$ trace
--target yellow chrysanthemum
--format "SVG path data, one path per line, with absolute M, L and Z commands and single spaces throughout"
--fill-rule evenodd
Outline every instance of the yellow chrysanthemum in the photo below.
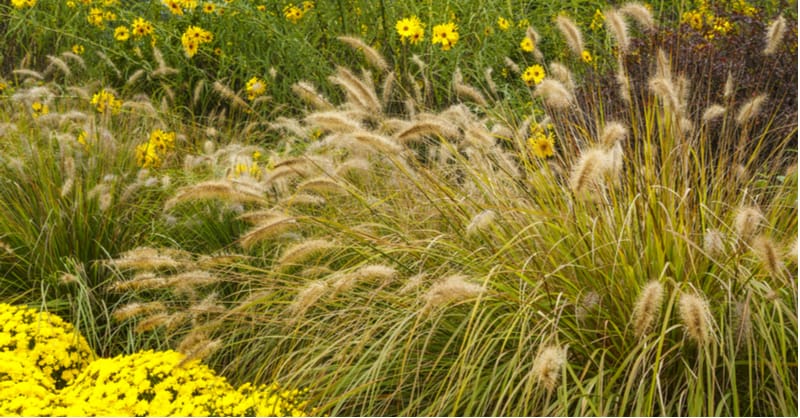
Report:
M 83 45 L 79 44 L 74 44 L 71 49 L 73 53 L 77 55 L 81 55 L 85 52 L 85 48 Z
M 409 40 L 411 44 L 416 44 L 424 39 L 424 26 L 415 14 L 410 17 L 399 20 L 396 24 L 395 28 L 402 41 Z
M 592 55 L 591 54 L 588 50 L 583 50 L 581 54 L 581 59 L 586 63 L 592 63 L 593 59 Z

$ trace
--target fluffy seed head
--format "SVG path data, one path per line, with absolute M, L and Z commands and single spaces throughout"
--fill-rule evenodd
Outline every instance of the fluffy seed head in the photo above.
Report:
M 317 280 L 308 283 L 304 288 L 300 290 L 295 299 L 288 307 L 287 311 L 292 315 L 299 317 L 304 315 L 312 305 L 314 305 L 323 295 L 329 291 L 329 287 L 325 281 Z
M 583 39 L 582 34 L 573 20 L 568 17 L 563 15 L 559 15 L 556 20 L 556 25 L 566 39 L 567 44 L 571 50 L 576 56 L 580 57 L 584 49 Z
M 554 79 L 546 78 L 540 84 L 536 86 L 534 93 L 535 96 L 541 96 L 544 98 L 545 104 L 553 108 L 562 109 L 569 107 L 572 103 L 573 97 L 567 88 L 560 82 Z
M 362 40 L 360 38 L 349 36 L 339 36 L 337 39 L 342 42 L 355 49 L 362 52 L 369 63 L 373 65 L 376 68 L 382 71 L 386 71 L 389 67 L 386 61 L 378 51 L 368 45 Z
M 627 128 L 621 123 L 617 122 L 610 122 L 604 127 L 600 137 L 600 142 L 605 148 L 610 148 L 618 142 L 624 141 L 626 139 L 628 132 Z
M 278 215 L 267 220 L 254 227 L 243 235 L 242 236 L 239 241 L 240 245 L 245 249 L 251 248 L 256 244 L 275 235 L 284 231 L 296 223 L 296 218 L 284 215 Z
M 724 234 L 720 231 L 716 229 L 707 229 L 703 241 L 703 249 L 710 258 L 715 259 L 723 255 L 725 250 L 724 239 Z
M 766 45 L 762 53 L 767 56 L 775 54 L 782 43 L 783 38 L 786 31 L 786 22 L 784 16 L 780 16 L 771 22 L 766 33 Z
M 120 321 L 143 314 L 152 314 L 158 312 L 166 312 L 166 306 L 161 302 L 158 301 L 154 302 L 140 303 L 138 302 L 130 303 L 114 310 L 112 316 L 115 320 Z
M 456 273 L 434 284 L 422 298 L 426 303 L 422 312 L 427 312 L 432 309 L 442 307 L 447 304 L 477 297 L 485 292 L 486 288 L 481 285 L 467 281 L 467 277 Z
M 758 208 L 751 206 L 747 207 L 742 207 L 737 210 L 734 220 L 734 230 L 742 241 L 749 242 L 756 236 L 760 229 L 763 216 L 761 212 Z
M 575 84 L 572 75 L 571 71 L 564 65 L 560 63 L 556 62 L 552 62 L 549 64 L 550 74 L 552 77 L 560 82 L 566 87 L 569 92 L 574 92 L 575 88 Z
M 557 388 L 560 382 L 560 373 L 566 359 L 565 348 L 554 346 L 549 346 L 542 349 L 534 360 L 531 368 L 531 372 L 536 382 L 550 392 Z
M 658 280 L 652 280 L 643 288 L 635 303 L 631 318 L 635 335 L 640 338 L 646 335 L 652 328 L 655 323 L 663 301 L 663 286 Z
M 680 294 L 679 307 L 679 317 L 685 328 L 688 337 L 700 346 L 706 346 L 710 341 L 713 322 L 708 303 L 704 298 L 694 293 L 687 293 L 685 292 Z
M 642 28 L 649 30 L 655 29 L 655 25 L 653 17 L 649 9 L 640 3 L 635 2 L 631 2 L 623 5 L 619 10 L 619 12 L 634 19 Z
M 300 81 L 292 85 L 291 89 L 298 97 L 317 110 L 324 111 L 333 110 L 334 106 L 330 102 L 317 92 L 313 85 L 305 81 Z
M 611 9 L 604 11 L 605 20 L 606 25 L 608 25 L 610 32 L 616 40 L 620 50 L 620 52 L 625 53 L 628 51 L 630 44 L 630 39 L 629 39 L 627 26 L 621 14 L 615 10 Z
M 296 264 L 308 260 L 308 258 L 326 251 L 336 248 L 335 243 L 324 239 L 314 239 L 312 240 L 307 240 L 293 245 L 287 248 L 286 249 L 277 261 L 278 266 L 284 266 Z
M 707 123 L 720 117 L 724 115 L 726 111 L 725 107 L 717 104 L 714 104 L 706 108 L 702 116 L 702 120 Z
M 768 272 L 774 277 L 778 277 L 782 274 L 783 266 L 773 241 L 763 234 L 753 239 L 752 246 L 754 252 Z
M 755 97 L 742 105 L 739 109 L 736 119 L 737 124 L 742 125 L 754 117 L 758 115 L 763 104 L 767 97 L 764 93 Z
M 471 236 L 475 234 L 480 231 L 484 231 L 488 228 L 493 224 L 495 220 L 497 215 L 495 211 L 489 210 L 484 210 L 472 218 L 471 222 L 467 225 L 466 230 L 466 235 Z

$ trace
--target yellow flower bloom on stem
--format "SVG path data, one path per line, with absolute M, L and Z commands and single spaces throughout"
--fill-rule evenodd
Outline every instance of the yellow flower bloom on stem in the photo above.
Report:
M 545 75 L 544 68 L 538 64 L 534 64 L 534 65 L 527 67 L 521 76 L 524 82 L 530 87 L 534 86 L 540 83 L 544 79 Z
M 20 9 L 28 7 L 32 7 L 36 5 L 37 0 L 11 0 L 11 3 L 15 8 Z
M 202 9 L 203 12 L 208 14 L 213 13 L 216 11 L 216 7 L 215 4 L 211 3 L 204 3 Z
M 437 43 L 442 45 L 442 50 L 446 51 L 456 44 L 459 38 L 458 28 L 455 23 L 449 22 L 447 23 L 434 26 L 433 33 L 432 43 L 437 44 Z
M 307 12 L 315 7 L 315 5 L 313 1 L 307 1 L 303 1 L 303 3 L 302 4 L 304 12 Z
M 395 28 L 402 41 L 404 42 L 408 39 L 413 45 L 424 39 L 424 26 L 418 18 L 414 14 L 411 17 L 402 19 L 396 23 Z
M 591 54 L 588 50 L 583 50 L 581 54 L 581 59 L 586 63 L 592 63 L 593 59 L 592 55 Z
M 589 27 L 593 31 L 597 31 L 603 28 L 604 20 L 605 22 L 605 17 L 603 13 L 598 9 L 596 9 Z
M 260 96 L 264 94 L 266 90 L 266 84 L 264 80 L 257 77 L 252 77 L 246 84 L 245 90 L 246 90 L 248 97 L 251 101 Z
M 130 37 L 130 33 L 127 27 L 125 26 L 117 26 L 119 27 L 115 28 L 114 34 L 114 38 L 118 41 L 122 42 L 127 41 Z
M 85 52 L 85 49 L 83 45 L 79 44 L 74 44 L 71 49 L 74 54 L 81 55 Z
M 104 17 L 104 13 L 102 9 L 96 8 L 91 8 L 87 17 L 87 21 L 91 24 L 98 27 L 102 27 Z
M 529 139 L 528 142 L 534 155 L 539 158 L 546 158 L 554 155 L 554 139 L 552 133 L 545 135 L 544 131 L 540 127 Z
M 49 108 L 47 105 L 37 101 L 36 101 L 31 104 L 31 108 L 34 119 L 35 118 L 45 115 L 49 113 Z
M 117 114 L 121 111 L 122 101 L 116 98 L 114 94 L 104 89 L 93 95 L 91 100 L 91 104 L 94 105 L 99 113 L 104 113 L 108 111 L 112 114 Z
M 211 42 L 213 39 L 213 34 L 209 31 L 203 29 L 197 26 L 189 26 L 183 34 L 181 38 L 181 42 L 184 48 L 186 55 L 190 58 L 194 56 L 198 51 L 201 44 Z
M 298 22 L 304 15 L 304 11 L 303 9 L 292 4 L 291 4 L 284 7 L 283 11 L 285 18 L 294 24 L 298 23 Z
M 136 18 L 131 25 L 131 29 L 132 35 L 136 38 L 138 38 L 150 35 L 153 31 L 153 27 L 151 23 L 147 21 L 142 18 Z
M 498 17 L 497 22 L 498 27 L 502 30 L 505 31 L 509 29 L 510 27 L 510 22 L 506 19 L 503 17 Z
M 162 0 L 162 3 L 169 9 L 172 14 L 179 15 L 184 15 L 182 6 L 179 2 L 178 0 Z
M 535 48 L 533 41 L 528 37 L 524 37 L 520 43 L 520 47 L 523 51 L 528 52 L 533 52 Z

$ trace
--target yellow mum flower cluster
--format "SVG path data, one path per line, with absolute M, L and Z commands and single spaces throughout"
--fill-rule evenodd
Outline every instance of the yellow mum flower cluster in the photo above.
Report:
M 121 111 L 122 101 L 116 98 L 114 94 L 104 89 L 93 95 L 90 103 L 96 107 L 97 111 L 102 114 L 107 111 L 112 114 L 117 114 Z
M 285 18 L 290 21 L 294 24 L 298 23 L 305 15 L 308 11 L 312 10 L 315 6 L 312 1 L 304 1 L 301 5 L 287 4 L 283 9 L 283 13 Z
M 213 39 L 213 34 L 209 31 L 203 29 L 197 26 L 189 26 L 182 36 L 181 41 L 186 55 L 190 58 L 194 56 L 198 51 L 201 44 L 211 42 Z
M 534 155 L 539 158 L 546 158 L 554 155 L 554 144 L 555 140 L 552 132 L 546 132 L 545 128 L 538 124 L 532 124 L 530 129 L 532 133 L 528 139 L 528 143 Z
M 534 65 L 527 67 L 521 76 L 524 82 L 530 87 L 534 86 L 538 84 L 543 80 L 545 76 L 545 72 L 543 67 L 538 64 L 534 64 Z
M 151 133 L 148 141 L 137 146 L 136 151 L 136 157 L 137 165 L 143 168 L 159 168 L 167 155 L 174 149 L 175 132 L 166 132 L 160 129 L 154 129 Z
M 410 16 L 412 17 L 402 19 L 397 22 L 395 27 L 398 34 L 401 38 L 402 43 L 409 39 L 411 44 L 416 44 L 424 39 L 424 24 L 415 16 Z
M 459 39 L 458 29 L 455 23 L 449 22 L 447 23 L 434 26 L 433 31 L 433 38 L 432 40 L 433 44 L 441 44 L 442 50 L 446 51 L 456 44 Z
M 123 355 L 108 359 L 99 359 L 89 365 L 74 383 L 61 392 L 62 397 L 83 405 L 113 405 L 113 415 L 128 416 L 267 416 L 308 415 L 302 410 L 305 406 L 298 398 L 302 393 L 298 390 L 282 390 L 276 385 L 254 387 L 248 383 L 236 390 L 222 377 L 216 375 L 213 370 L 195 360 L 184 363 L 184 354 L 172 351 L 157 352 L 149 350 L 129 355 Z
M 0 308 L 0 352 L 13 353 L 15 357 L 28 360 L 44 376 L 35 378 L 49 388 L 61 389 L 77 375 L 83 367 L 88 364 L 93 355 L 86 340 L 74 331 L 72 325 L 65 322 L 58 316 L 32 309 L 1 303 Z M 4 396 L 0 396 L 0 400 L 8 398 Z
M 74 334 L 73 328 L 56 316 L 26 308 L 0 304 L 0 389 L 0 415 L 35 416 L 305 416 L 317 414 L 301 399 L 307 390 L 285 390 L 277 384 L 254 386 L 247 383 L 237 389 L 197 360 L 187 361 L 183 354 L 172 351 L 156 352 L 151 350 L 88 362 L 92 355 L 84 338 Z

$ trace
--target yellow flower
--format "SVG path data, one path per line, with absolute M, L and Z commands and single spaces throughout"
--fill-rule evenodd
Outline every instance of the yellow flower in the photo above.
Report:
M 603 22 L 605 21 L 605 17 L 603 13 L 598 9 L 596 9 L 589 27 L 592 31 L 596 31 L 600 30 L 603 26 Z
M 529 145 L 535 156 L 539 158 L 546 158 L 554 155 L 554 138 L 552 133 L 546 134 L 544 129 L 540 125 L 536 124 L 531 126 L 532 133 L 528 140 Z
M 123 42 L 129 39 L 130 37 L 130 33 L 127 27 L 125 26 L 117 26 L 119 27 L 115 28 L 114 34 L 114 38 L 119 41 Z
M 96 106 L 97 111 L 100 113 L 105 113 L 107 109 L 111 114 L 117 114 L 121 111 L 122 101 L 116 98 L 114 94 L 104 89 L 93 95 L 90 103 Z
M 534 65 L 527 67 L 521 76 L 521 77 L 526 84 L 530 87 L 534 86 L 538 84 L 544 79 L 545 75 L 544 68 L 538 64 L 534 64 Z
M 162 0 L 162 3 L 169 9 L 172 14 L 179 15 L 183 15 L 183 10 L 181 4 L 176 0 Z
M 504 31 L 508 30 L 510 26 L 510 22 L 506 19 L 503 17 L 498 17 L 497 22 L 498 27 L 502 30 Z
M 246 84 L 245 89 L 248 95 L 248 99 L 252 101 L 257 97 L 263 95 L 266 90 L 266 82 L 258 77 L 252 77 Z
M 582 60 L 586 63 L 591 63 L 593 60 L 593 58 L 591 54 L 588 50 L 583 50 L 581 54 L 581 56 Z
M 527 36 L 522 39 L 522 40 L 520 44 L 520 47 L 523 51 L 528 52 L 533 52 L 535 48 L 533 41 L 528 37 Z
M 147 21 L 140 17 L 135 19 L 131 25 L 131 29 L 132 35 L 136 38 L 138 38 L 150 35 L 153 31 L 153 27 L 151 23 Z
M 449 50 L 452 46 L 456 44 L 459 38 L 458 29 L 455 23 L 450 22 L 434 26 L 433 33 L 432 43 L 436 44 L 438 43 L 442 45 L 442 50 Z
M 214 13 L 216 9 L 216 6 L 212 3 L 204 3 L 203 6 L 202 11 L 207 14 Z
M 85 49 L 83 45 L 79 44 L 74 44 L 71 49 L 74 54 L 81 55 L 85 52 Z
M 84 149 L 88 149 L 88 145 L 87 138 L 88 134 L 85 130 L 81 130 L 80 134 L 77 136 L 76 141 L 81 144 L 84 148 Z
M 193 57 L 198 52 L 200 44 L 211 42 L 213 39 L 213 34 L 209 31 L 203 29 L 197 26 L 189 26 L 183 34 L 181 38 L 181 42 L 188 57 Z
M 11 0 L 12 5 L 17 9 L 21 9 L 27 7 L 31 7 L 35 6 L 37 1 L 35 0 Z
M 102 27 L 104 17 L 104 13 L 102 9 L 96 8 L 91 8 L 87 17 L 87 21 L 91 24 L 95 26 Z
M 284 7 L 283 11 L 285 18 L 295 24 L 302 18 L 304 14 L 304 10 L 294 5 L 291 4 Z
M 37 101 L 36 101 L 31 104 L 31 109 L 33 113 L 33 117 L 36 118 L 45 115 L 49 113 L 49 108 L 47 105 Z
M 307 12 L 315 7 L 315 5 L 313 1 L 309 1 L 307 0 L 302 2 L 302 4 L 304 12 Z
M 424 26 L 415 14 L 410 17 L 397 21 L 395 28 L 402 41 L 409 40 L 413 45 L 424 39 Z

